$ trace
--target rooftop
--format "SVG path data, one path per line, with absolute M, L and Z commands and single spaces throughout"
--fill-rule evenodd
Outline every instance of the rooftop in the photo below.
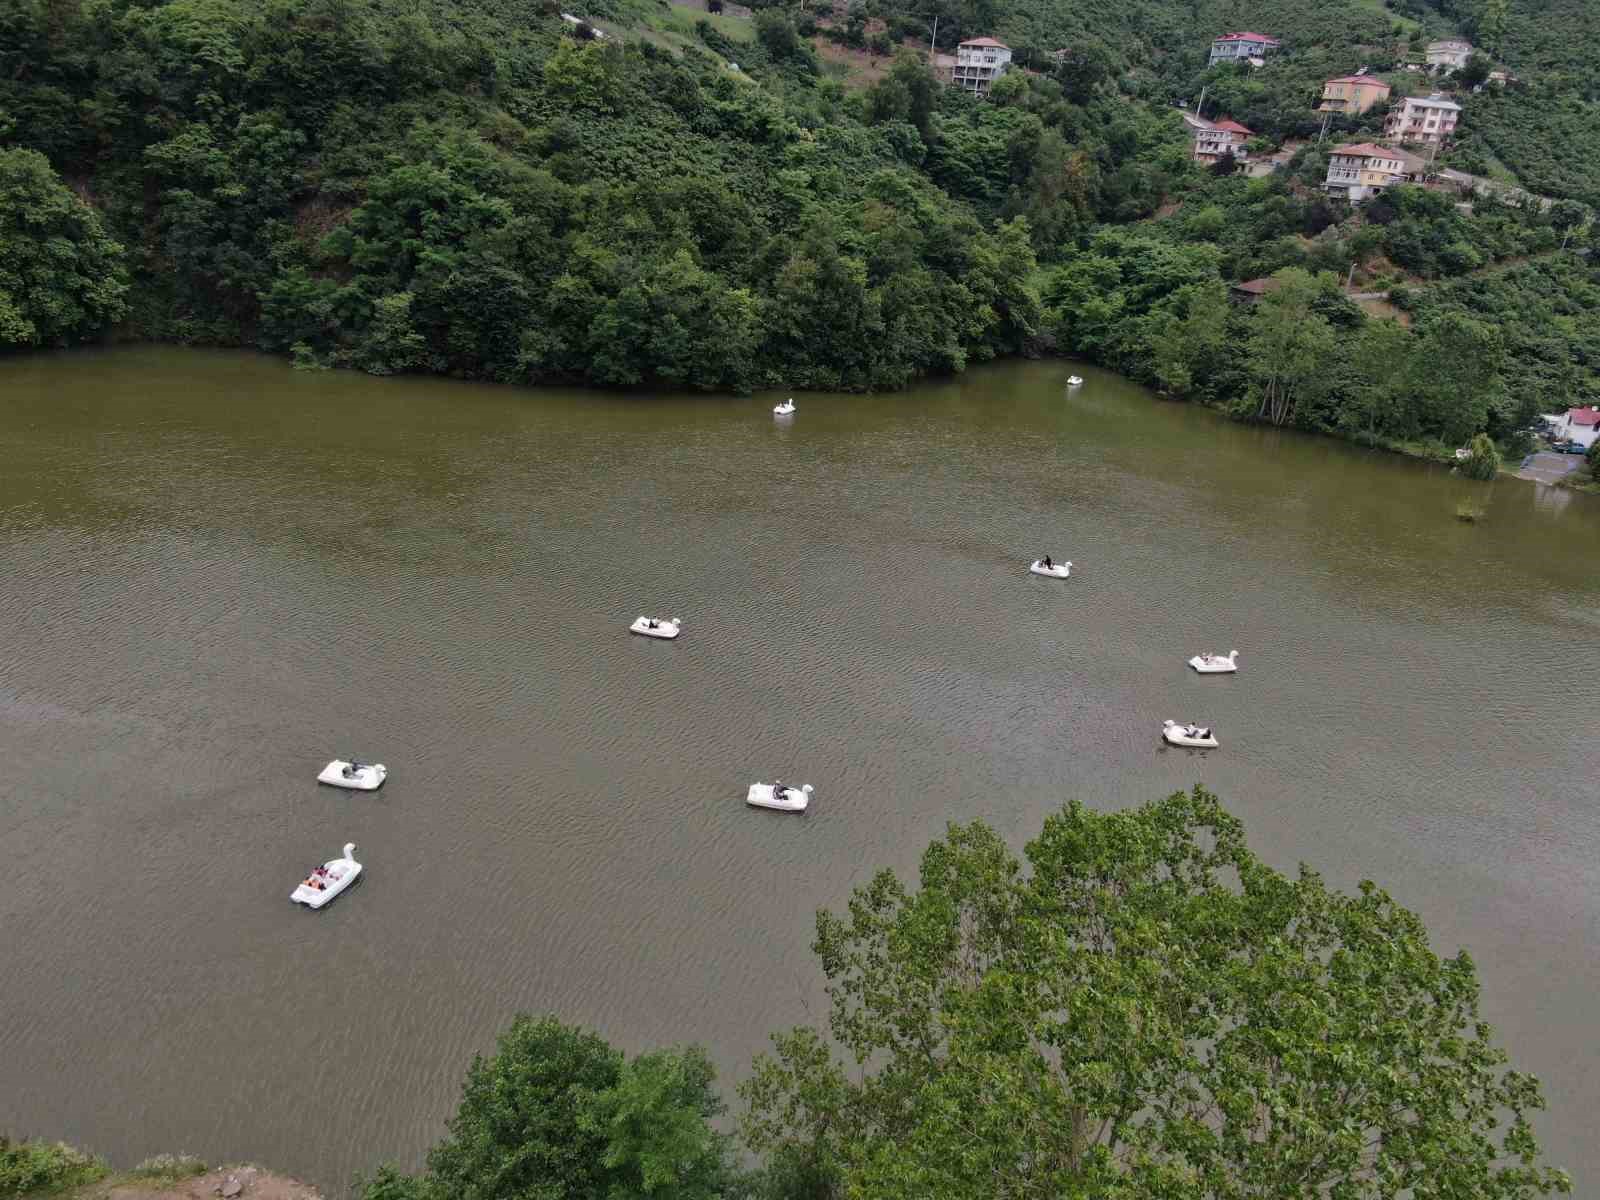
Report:
M 1360 143 L 1336 147 L 1330 151 L 1330 155 L 1370 157 L 1378 157 L 1399 161 L 1399 156 L 1389 148 L 1379 146 L 1369 143 Z
M 1592 407 L 1569 409 L 1566 415 L 1571 424 L 1582 426 L 1600 426 L 1600 408 Z
M 982 38 L 969 39 L 960 43 L 961 46 L 973 46 L 1011 49 L 1003 43 L 991 37 L 980 37 Z
M 1212 128 L 1225 131 L 1244 134 L 1250 137 L 1254 133 L 1243 125 L 1226 118 L 1211 123 Z
M 1345 83 L 1374 85 L 1388 87 L 1387 83 L 1381 79 L 1368 75 L 1351 75 L 1327 80 L 1328 83 Z
M 1247 41 L 1256 42 L 1262 42 L 1274 45 L 1280 44 L 1278 40 L 1268 35 L 1251 32 L 1237 32 L 1222 35 L 1213 40 L 1217 42 Z
M 1279 280 L 1269 277 L 1264 277 L 1236 283 L 1231 285 L 1232 290 L 1255 296 L 1260 296 L 1277 290 L 1282 286 Z
M 1448 109 L 1460 111 L 1461 106 L 1438 92 L 1426 97 L 1408 97 L 1404 99 L 1404 104 L 1415 104 L 1430 107 Z

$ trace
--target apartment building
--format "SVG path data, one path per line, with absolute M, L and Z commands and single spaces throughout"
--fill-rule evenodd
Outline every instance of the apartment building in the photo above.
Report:
M 1384 139 L 1403 143 L 1416 143 L 1440 145 L 1449 140 L 1455 129 L 1462 107 L 1438 92 L 1426 97 L 1406 97 L 1391 109 L 1386 119 L 1384 130 Z
M 1222 35 L 1215 39 L 1211 46 L 1208 66 L 1214 66 L 1221 62 L 1261 60 L 1268 52 L 1278 50 L 1282 44 L 1279 40 L 1266 35 L 1250 32 L 1237 32 Z
M 1324 188 L 1330 194 L 1355 202 L 1364 200 L 1385 188 L 1406 178 L 1408 171 L 1407 159 L 1398 151 L 1368 143 L 1339 146 L 1331 150 Z
M 1191 158 L 1208 165 L 1214 164 L 1230 153 L 1236 161 L 1242 164 L 1249 160 L 1245 142 L 1254 135 L 1252 131 L 1227 117 L 1214 122 L 1185 111 L 1183 118 L 1189 130 L 1191 141 Z
M 1473 52 L 1471 43 L 1457 39 L 1446 39 L 1428 43 L 1426 50 L 1426 62 L 1428 67 L 1436 71 L 1450 71 L 1457 70 L 1464 66 Z
M 951 79 L 954 84 L 981 96 L 987 93 L 994 80 L 1004 73 L 1012 59 L 1012 49 L 994 38 L 983 37 L 965 41 L 959 44 Z
M 1318 110 L 1349 114 L 1365 113 L 1376 105 L 1389 99 L 1391 87 L 1382 80 L 1368 75 L 1353 75 L 1326 80 Z

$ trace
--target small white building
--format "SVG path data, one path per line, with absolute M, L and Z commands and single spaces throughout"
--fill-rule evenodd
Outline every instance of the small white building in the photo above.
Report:
M 1208 66 L 1214 66 L 1221 62 L 1229 62 L 1262 60 L 1267 53 L 1279 49 L 1281 45 L 1280 41 L 1267 35 L 1251 32 L 1238 32 L 1221 35 L 1214 40 L 1211 46 Z M 1261 65 L 1258 61 L 1252 65 Z
M 1426 50 L 1426 62 L 1429 68 L 1444 72 L 1454 71 L 1464 67 L 1473 50 L 1471 43 L 1457 39 L 1445 39 L 1428 43 Z
M 1600 408 L 1591 406 L 1569 409 L 1565 414 L 1551 422 L 1553 431 L 1557 438 L 1575 442 L 1586 447 L 1592 446 L 1600 437 Z
M 1012 50 L 1002 42 L 988 37 L 966 40 L 959 44 L 951 79 L 954 84 L 981 96 L 986 94 L 992 84 L 1008 67 L 1012 58 Z

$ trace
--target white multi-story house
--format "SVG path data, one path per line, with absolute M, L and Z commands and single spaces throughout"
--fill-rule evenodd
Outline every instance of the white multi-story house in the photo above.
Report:
M 1266 35 L 1250 32 L 1238 32 L 1221 35 L 1214 40 L 1211 46 L 1208 66 L 1214 66 L 1221 62 L 1245 61 L 1264 58 L 1267 53 L 1278 49 L 1281 44 L 1279 40 Z
M 987 93 L 994 80 L 1006 70 L 1012 59 L 1012 50 L 1003 43 L 993 38 L 983 37 L 965 41 L 959 44 L 952 80 L 956 85 L 981 96 Z
M 1248 128 L 1227 118 L 1211 121 L 1185 111 L 1183 118 L 1189 130 L 1191 141 L 1191 158 L 1210 166 L 1231 153 L 1236 162 L 1242 164 L 1248 161 L 1247 140 L 1254 135 Z
M 1454 132 L 1461 109 L 1460 105 L 1438 93 L 1425 97 L 1406 97 L 1391 109 L 1386 119 L 1384 131 L 1385 139 L 1405 143 L 1418 143 L 1442 145 Z
M 1473 46 L 1468 42 L 1457 39 L 1446 39 L 1428 43 L 1426 50 L 1426 62 L 1429 67 L 1437 71 L 1449 71 L 1458 70 L 1465 65 L 1473 50 Z
M 1353 202 L 1364 200 L 1385 188 L 1404 179 L 1408 169 L 1406 158 L 1399 151 L 1367 143 L 1338 146 L 1331 151 L 1324 187 L 1327 192 Z

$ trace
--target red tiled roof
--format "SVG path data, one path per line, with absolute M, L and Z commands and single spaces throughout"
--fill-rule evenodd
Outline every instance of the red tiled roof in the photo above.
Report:
M 959 45 L 966 46 L 983 46 L 1010 49 L 1004 43 L 989 37 L 982 37 L 964 41 Z
M 1567 411 L 1567 418 L 1571 424 L 1582 426 L 1593 426 L 1600 425 L 1600 408 L 1589 407 L 1587 408 L 1574 408 Z
M 1365 143 L 1337 147 L 1330 151 L 1330 155 L 1341 155 L 1367 157 L 1378 157 L 1395 161 L 1401 161 L 1398 155 L 1388 148 Z
M 1222 35 L 1215 39 L 1216 42 L 1247 41 L 1257 41 L 1275 45 L 1280 44 L 1278 39 L 1262 34 L 1251 32 L 1241 32 Z
M 1212 123 L 1214 129 L 1254 136 L 1253 132 L 1246 127 L 1226 117 Z
M 1334 83 L 1368 84 L 1386 87 L 1390 86 L 1382 80 L 1368 75 L 1355 75 L 1331 79 L 1325 82 Z

